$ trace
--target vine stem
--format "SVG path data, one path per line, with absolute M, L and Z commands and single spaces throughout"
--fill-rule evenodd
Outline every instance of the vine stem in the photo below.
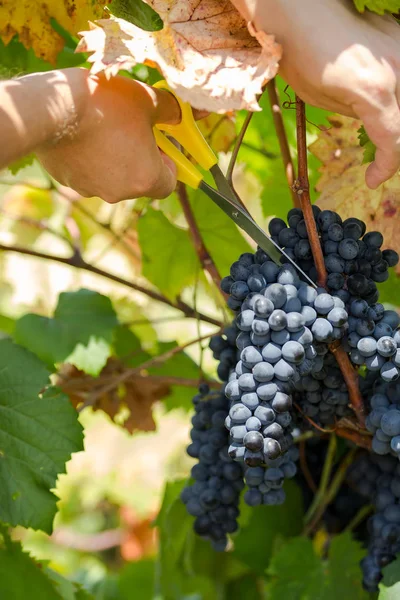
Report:
M 346 527 L 342 533 L 350 532 L 353 530 L 372 513 L 374 512 L 374 507 L 372 504 L 368 504 L 360 508 L 360 509 Z
M 316 494 L 317 490 L 317 487 L 313 478 L 310 470 L 308 466 L 306 454 L 306 445 L 305 441 L 301 441 L 299 444 L 300 464 L 301 470 L 311 491 Z
M 208 272 L 215 285 L 220 291 L 221 277 L 216 266 L 205 245 L 195 219 L 190 203 L 185 183 L 179 182 L 177 186 L 177 194 L 185 216 L 189 229 L 194 247 L 201 265 L 204 270 Z M 228 295 L 221 290 L 222 295 L 227 299 Z
M 336 453 L 337 445 L 336 437 L 333 433 L 330 437 L 320 482 L 318 490 L 314 497 L 313 501 L 308 510 L 305 516 L 306 530 L 307 531 L 315 516 L 320 509 L 320 507 L 324 502 L 334 461 Z
M 284 123 L 279 99 L 274 78 L 267 83 L 267 88 L 276 134 L 278 139 L 286 177 L 289 187 L 294 207 L 300 208 L 300 199 L 293 188 L 294 180 L 294 167 Z
M 352 407 L 357 417 L 358 421 L 363 428 L 365 428 L 365 412 L 363 400 L 359 388 L 357 371 L 353 368 L 348 355 L 340 344 L 336 346 L 334 343 L 329 345 L 330 350 L 334 355 L 341 371 L 347 387 Z
M 88 398 L 80 408 L 79 413 L 85 408 L 94 404 L 99 397 L 113 390 L 133 376 L 140 374 L 143 370 L 147 370 L 152 367 L 162 364 L 166 361 L 190 346 L 194 344 L 210 338 L 212 334 L 210 333 L 194 339 L 179 346 L 174 347 L 162 354 L 149 359 L 137 367 L 130 368 L 112 378 L 112 380 L 100 388 L 90 394 Z
M 323 495 L 317 508 L 314 513 L 313 518 L 308 522 L 303 535 L 309 535 L 317 526 L 327 507 L 333 500 L 337 494 L 346 476 L 349 467 L 352 463 L 357 449 L 355 448 L 349 451 L 340 464 L 335 474 L 329 487 Z
M 252 118 L 253 114 L 252 112 L 248 112 L 246 116 L 235 143 L 227 170 L 226 174 L 226 178 L 233 190 L 233 173 L 237 159 L 238 154 L 242 144 L 245 135 Z
M 99 275 L 134 290 L 144 294 L 152 299 L 167 305 L 180 311 L 188 318 L 198 318 L 203 321 L 219 327 L 223 325 L 220 321 L 202 313 L 199 313 L 187 304 L 179 299 L 175 302 L 170 301 L 168 298 L 156 291 L 152 290 L 97 267 L 86 262 L 78 251 L 75 251 L 73 255 L 66 257 L 44 253 L 16 245 L 12 245 L 0 244 L 0 251 L 13 252 L 41 259 L 50 260 Z
M 299 198 L 305 221 L 312 252 L 317 272 L 317 279 L 318 285 L 325 288 L 327 283 L 327 273 L 320 241 L 310 199 L 308 171 L 306 131 L 305 103 L 296 95 L 296 118 L 297 140 L 298 164 L 298 177 L 293 186 Z M 338 344 L 330 344 L 329 348 L 334 353 L 340 369 L 347 386 L 352 407 L 361 426 L 364 428 L 365 424 L 363 401 L 359 390 L 357 373 L 353 368 L 348 356 L 343 347 Z
M 298 168 L 298 176 L 293 185 L 294 190 L 298 197 L 301 208 L 303 212 L 305 223 L 317 273 L 317 282 L 319 286 L 325 287 L 327 280 L 327 273 L 322 250 L 310 199 L 308 172 L 306 130 L 305 105 L 303 101 L 296 95 L 296 118 L 297 140 Z
M 368 450 L 371 450 L 372 442 L 372 437 L 368 435 L 364 435 L 354 430 L 345 428 L 337 428 L 335 433 L 339 436 L 349 440 L 356 444 L 357 446 L 362 447 Z

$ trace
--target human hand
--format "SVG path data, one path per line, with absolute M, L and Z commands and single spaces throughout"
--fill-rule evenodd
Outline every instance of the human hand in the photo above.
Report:
M 172 160 L 158 149 L 152 130 L 155 123 L 177 123 L 180 119 L 180 109 L 172 95 L 124 77 L 117 76 L 108 81 L 103 75 L 92 76 L 85 72 L 83 81 L 87 88 L 77 127 L 71 136 L 65 135 L 59 140 L 50 140 L 40 146 L 36 151 L 38 158 L 50 174 L 59 182 L 73 189 L 83 196 L 98 196 L 111 203 L 130 198 L 145 196 L 153 198 L 164 198 L 172 192 L 176 184 L 176 168 Z
M 352 0 L 301 0 L 232 0 L 247 20 L 252 21 L 256 28 L 274 34 L 283 47 L 283 56 L 280 66 L 280 73 L 285 80 L 305 102 L 325 109 L 361 119 L 370 138 L 377 147 L 375 160 L 366 170 L 366 184 L 373 189 L 392 176 L 400 169 L 400 26 L 389 16 L 380 16 L 367 11 L 361 15 L 355 10 Z

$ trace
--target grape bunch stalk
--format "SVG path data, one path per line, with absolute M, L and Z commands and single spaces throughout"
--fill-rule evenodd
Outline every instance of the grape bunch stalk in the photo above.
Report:
M 308 285 L 287 258 L 278 267 L 260 247 L 255 253 L 244 253 L 232 264 L 229 275 L 222 279 L 221 288 L 228 296 L 227 305 L 235 314 L 233 321 L 221 334 L 211 339 L 210 348 L 218 361 L 217 374 L 224 383 L 219 394 L 218 417 L 212 417 L 212 401 L 196 396 L 194 402 L 196 413 L 192 421 L 192 443 L 188 448 L 189 455 L 200 460 L 191 473 L 196 482 L 184 490 L 182 496 L 190 513 L 196 517 L 195 531 L 210 538 L 215 547 L 224 549 L 237 526 L 239 495 L 244 487 L 244 500 L 249 506 L 282 504 L 285 500 L 284 481 L 290 478 L 300 481 L 297 466 L 299 455 L 297 439 L 303 432 L 310 431 L 319 436 L 355 419 L 354 406 L 341 361 L 337 361 L 338 348 L 344 353 L 350 369 L 358 374 L 359 390 L 367 413 L 365 439 L 372 433 L 371 452 L 366 455 L 374 464 L 374 473 L 383 468 L 385 493 L 356 488 L 354 476 L 337 506 L 335 520 L 345 526 L 339 512 L 346 513 L 343 498 L 355 498 L 357 505 L 374 500 L 378 516 L 385 503 L 383 518 L 372 520 L 367 556 L 362 564 L 364 585 L 369 591 L 377 589 L 383 565 L 389 563 L 400 548 L 400 509 L 394 477 L 400 473 L 400 385 L 395 383 L 400 374 L 400 319 L 396 312 L 386 309 L 379 301 L 378 285 L 389 277 L 389 269 L 398 263 L 398 254 L 390 249 L 382 250 L 383 238 L 379 232 L 367 232 L 365 224 L 357 218 L 342 220 L 337 213 L 312 206 L 327 276 L 325 287 Z M 274 217 L 269 224 L 270 235 L 314 282 L 318 277 L 305 219 L 301 210 L 295 207 L 288 214 L 287 222 Z M 232 466 L 231 479 L 224 480 L 228 465 Z M 218 425 L 218 435 L 212 431 Z

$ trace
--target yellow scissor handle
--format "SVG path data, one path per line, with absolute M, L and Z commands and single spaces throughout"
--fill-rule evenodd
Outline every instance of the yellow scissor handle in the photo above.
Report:
M 165 136 L 157 134 L 157 130 L 164 131 L 170 135 L 179 142 L 182 146 L 205 170 L 209 170 L 213 165 L 217 164 L 218 160 L 199 129 L 193 116 L 191 106 L 187 103 L 182 101 L 169 87 L 166 81 L 163 80 L 156 83 L 154 87 L 166 90 L 173 94 L 180 107 L 181 113 L 181 119 L 180 123 L 175 125 L 165 124 L 158 124 L 154 130 L 158 146 L 169 156 L 173 159 L 178 168 L 178 179 L 191 186 L 197 188 L 200 182 L 203 178 L 200 173 L 173 144 Z M 200 177 L 196 186 L 193 185 L 196 178 L 197 173 Z M 185 176 L 185 180 L 181 178 Z
M 192 189 L 197 189 L 203 179 L 203 175 L 182 153 L 164 134 L 155 127 L 153 130 L 157 145 L 163 152 L 173 160 L 177 168 L 177 180 L 189 185 Z

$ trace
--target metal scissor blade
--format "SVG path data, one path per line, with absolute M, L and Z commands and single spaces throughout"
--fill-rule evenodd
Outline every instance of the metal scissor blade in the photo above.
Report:
M 285 256 L 301 275 L 306 279 L 309 284 L 316 288 L 316 285 L 309 277 L 284 250 L 261 229 L 248 213 L 237 204 L 213 188 L 202 180 L 199 187 L 242 229 L 262 248 L 277 265 L 282 266 L 282 256 Z
M 229 199 L 234 203 L 240 205 L 245 212 L 248 212 L 246 208 L 242 203 L 229 183 L 218 164 L 214 164 L 210 169 L 212 175 L 218 190 L 222 194 Z

